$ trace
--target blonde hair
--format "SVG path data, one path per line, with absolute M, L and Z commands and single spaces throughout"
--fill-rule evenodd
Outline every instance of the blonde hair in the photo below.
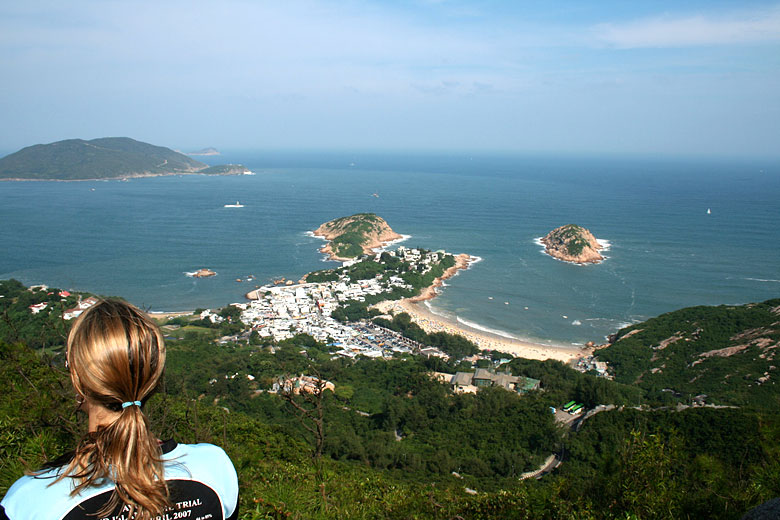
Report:
M 122 503 L 130 507 L 128 518 L 135 512 L 139 519 L 147 519 L 160 514 L 170 505 L 169 492 L 165 481 L 161 449 L 155 436 L 150 432 L 149 423 L 140 406 L 135 405 L 136 400 L 143 404 L 155 390 L 163 373 L 165 358 L 164 340 L 155 322 L 133 305 L 116 300 L 104 300 L 85 311 L 75 322 L 68 337 L 67 355 L 72 383 L 77 393 L 91 402 L 118 413 L 115 421 L 85 435 L 75 450 L 74 455 L 57 480 L 72 476 L 77 482 L 72 496 L 91 486 L 102 484 L 102 479 L 111 479 L 116 485 L 109 501 L 100 513 L 106 515 Z

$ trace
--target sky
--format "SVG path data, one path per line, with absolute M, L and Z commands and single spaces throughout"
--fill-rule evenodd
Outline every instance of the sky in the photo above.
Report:
M 9 152 L 25 146 L 71 138 L 123 136 L 187 151 L 213 146 L 224 149 L 266 149 L 490 151 L 762 157 L 780 158 L 780 2 L 699 0 L 505 1 L 409 0 L 384 1 L 244 0 L 202 1 L 29 0 L 0 2 L 0 149 Z

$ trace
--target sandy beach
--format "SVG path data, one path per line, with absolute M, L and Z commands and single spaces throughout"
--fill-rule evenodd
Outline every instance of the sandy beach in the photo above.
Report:
M 160 312 L 152 311 L 148 313 L 150 317 L 157 319 L 164 320 L 162 321 L 172 318 L 183 316 L 191 316 L 193 313 L 193 311 L 182 311 L 164 312 Z
M 461 270 L 466 269 L 478 259 L 465 254 L 456 255 L 456 263 L 431 285 L 423 290 L 420 295 L 413 298 L 394 301 L 385 301 L 373 306 L 384 313 L 395 313 L 406 312 L 411 316 L 413 321 L 427 332 L 444 332 L 461 335 L 478 345 L 482 350 L 494 350 L 511 354 L 516 357 L 541 360 L 552 359 L 567 362 L 588 355 L 592 352 L 592 348 L 562 345 L 543 344 L 520 340 L 480 330 L 431 312 L 424 302 L 434 298 L 438 295 L 437 289 L 442 285 L 443 281 L 454 276 Z
M 568 362 L 591 353 L 592 348 L 562 345 L 548 345 L 519 340 L 479 330 L 431 312 L 423 303 L 416 303 L 407 299 L 381 302 L 374 307 L 385 313 L 396 313 L 406 312 L 411 316 L 413 321 L 428 333 L 439 332 L 444 332 L 461 335 L 478 345 L 482 350 L 494 350 L 511 354 L 516 357 L 541 360 L 554 359 L 564 362 Z

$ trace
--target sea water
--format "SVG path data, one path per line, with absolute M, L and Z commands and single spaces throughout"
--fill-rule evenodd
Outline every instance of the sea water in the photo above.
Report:
M 244 301 L 245 292 L 281 277 L 296 280 L 310 271 L 339 265 L 322 259 L 321 242 L 309 232 L 331 218 L 372 211 L 385 218 L 395 231 L 409 236 L 406 246 L 470 254 L 482 260 L 448 281 L 437 298 L 428 303 L 432 311 L 469 325 L 513 337 L 556 343 L 598 342 L 624 325 L 687 306 L 743 303 L 780 297 L 780 166 L 777 162 L 676 159 L 444 154 L 265 153 L 244 151 L 206 159 L 210 162 L 241 162 L 256 173 L 252 176 L 178 176 L 109 181 L 0 183 L 0 278 L 119 296 L 152 310 L 187 310 Z M 558 261 L 544 254 L 538 239 L 554 227 L 576 222 L 608 244 L 604 263 L 580 266 Z M 218 272 L 215 277 L 196 279 L 186 274 L 205 267 Z M 238 200 L 244 208 L 224 208 Z

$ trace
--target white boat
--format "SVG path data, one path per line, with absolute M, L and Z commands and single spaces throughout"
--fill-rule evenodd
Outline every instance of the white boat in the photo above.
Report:
M 711 210 L 709 207 L 707 210 L 707 214 L 709 215 L 711 214 Z
M 227 208 L 243 208 L 244 206 L 238 201 L 237 200 L 235 204 L 225 204 L 224 207 Z

